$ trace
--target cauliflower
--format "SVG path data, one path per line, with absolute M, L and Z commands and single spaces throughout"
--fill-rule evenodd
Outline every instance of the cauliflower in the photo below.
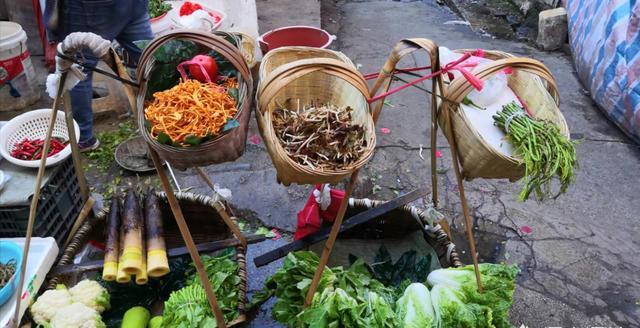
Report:
M 85 305 L 85 304 L 77 302 L 57 310 L 48 327 L 49 328 L 106 328 L 99 313 L 94 309 Z
M 31 305 L 30 311 L 35 322 L 39 325 L 46 325 L 54 316 L 59 309 L 72 304 L 72 300 L 71 295 L 64 285 L 58 285 L 57 289 L 45 291 L 40 297 L 38 297 L 35 303 Z
M 108 291 L 97 282 L 93 280 L 82 280 L 69 290 L 72 296 L 73 302 L 79 302 L 101 313 L 110 308 L 110 297 Z

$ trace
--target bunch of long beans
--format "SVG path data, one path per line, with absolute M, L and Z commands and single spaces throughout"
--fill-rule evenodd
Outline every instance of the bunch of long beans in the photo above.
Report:
M 556 175 L 560 182 L 560 189 L 554 198 L 565 192 L 574 180 L 574 167 L 577 167 L 576 151 L 573 142 L 563 135 L 555 124 L 547 121 L 532 119 L 517 103 L 510 103 L 505 106 L 493 116 L 496 125 L 506 133 L 508 139 L 515 148 L 515 154 L 521 158 L 525 166 L 525 175 L 523 179 L 523 188 L 519 195 L 521 201 L 527 200 L 531 193 L 535 191 L 536 198 L 540 201 L 551 194 L 551 181 Z

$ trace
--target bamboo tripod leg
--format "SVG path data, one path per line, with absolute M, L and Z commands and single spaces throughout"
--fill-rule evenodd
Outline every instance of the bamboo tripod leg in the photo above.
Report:
M 40 197 L 41 187 L 41 183 L 44 175 L 47 156 L 43 155 L 40 160 L 40 164 L 36 178 L 35 189 L 30 206 L 28 222 L 20 269 L 20 275 L 16 292 L 16 303 L 13 318 L 15 327 L 19 327 L 20 316 L 21 299 L 25 278 L 28 256 L 35 218 Z M 49 150 L 49 146 L 56 120 L 60 97 L 64 91 L 64 85 L 66 81 L 67 72 L 63 72 L 60 77 L 58 84 L 57 93 L 52 108 L 52 112 L 48 129 L 43 147 L 42 154 L 47 154 Z
M 342 225 L 343 219 L 352 193 L 360 170 L 356 170 L 352 174 L 336 217 L 329 235 L 324 247 L 319 263 L 308 291 L 305 300 L 305 307 L 309 306 L 312 303 L 314 294 L 317 290 L 322 274 L 327 263 L 338 234 Z
M 464 189 L 462 173 L 461 174 L 458 158 L 457 148 L 455 139 L 453 136 L 453 125 L 448 116 L 448 112 L 444 115 L 447 115 L 446 120 L 449 126 L 448 132 L 450 147 L 451 145 L 452 160 L 457 181 L 460 195 L 462 209 L 465 222 L 467 238 L 470 245 L 470 250 L 473 262 L 477 285 L 479 292 L 484 292 L 479 270 L 475 239 L 473 233 L 473 226 L 470 217 Z
M 80 158 L 80 152 L 76 138 L 74 125 L 73 122 L 73 117 L 71 99 L 69 91 L 64 91 L 63 98 L 64 109 L 67 127 L 69 135 L 69 140 L 71 148 L 71 154 L 75 171 L 83 201 L 87 201 L 89 197 L 89 190 L 86 179 L 86 176 L 82 166 L 82 162 Z
M 164 189 L 170 206 L 188 250 L 199 276 L 206 293 L 209 304 L 215 316 L 217 327 L 226 328 L 226 326 L 222 312 L 218 304 L 217 299 L 208 278 L 201 259 L 198 252 L 177 200 L 158 154 L 149 146 L 149 151 Z
M 432 119 L 431 124 L 431 169 L 432 191 L 432 200 L 434 208 L 438 208 L 438 191 L 437 168 L 437 161 L 436 157 L 437 145 L 437 105 L 434 103 L 432 103 L 432 108 L 431 115 Z M 435 102 L 434 96 L 432 98 L 432 102 Z

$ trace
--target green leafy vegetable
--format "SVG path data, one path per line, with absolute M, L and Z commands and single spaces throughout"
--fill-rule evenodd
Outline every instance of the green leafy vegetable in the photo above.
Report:
M 281 269 L 277 270 L 275 274 L 266 281 L 265 288 L 254 296 L 251 303 L 255 306 L 262 303 L 275 295 L 278 299 L 273 308 L 272 312 L 275 319 L 292 327 L 394 327 L 395 317 L 392 306 L 395 302 L 393 289 L 385 287 L 380 281 L 372 278 L 369 270 L 362 259 L 357 260 L 347 271 L 341 267 L 325 268 L 318 289 L 311 306 L 303 311 L 304 300 L 314 274 L 319 262 L 318 256 L 314 253 L 305 251 L 288 254 Z
M 129 122 L 120 123 L 116 130 L 97 132 L 96 137 L 100 142 L 100 147 L 90 152 L 85 153 L 88 158 L 94 163 L 99 170 L 106 171 L 115 160 L 114 155 L 116 147 L 128 139 L 136 135 L 136 127 L 133 121 L 127 121 Z
M 374 263 L 369 266 L 375 278 L 387 286 L 400 287 L 402 283 L 406 281 L 413 282 L 418 282 L 425 281 L 431 267 L 432 258 L 430 253 L 418 260 L 416 250 L 411 250 L 403 253 L 398 260 L 394 263 L 389 252 L 383 244 L 378 250 L 374 259 Z
M 396 312 L 401 328 L 431 328 L 434 324 L 435 314 L 431 299 L 430 293 L 427 287 L 421 283 L 413 283 L 406 288 L 403 295 L 398 300 L 396 304 Z
M 498 328 L 511 327 L 508 317 L 508 312 L 511 307 L 513 294 L 515 287 L 515 279 L 519 270 L 517 266 L 484 263 L 479 266 L 484 289 L 483 293 L 478 292 L 474 271 L 472 265 L 458 268 L 451 268 L 436 270 L 429 274 L 427 281 L 432 287 L 432 300 L 437 314 L 439 310 L 438 306 L 450 303 L 454 305 L 460 303 L 456 300 L 446 301 L 449 299 L 456 298 L 468 306 L 475 304 L 476 307 L 486 307 L 490 309 L 491 315 L 489 323 Z M 439 286 L 446 286 L 448 290 L 438 290 L 438 294 L 434 293 Z M 484 313 L 484 309 L 473 308 L 472 311 Z M 485 315 L 476 313 L 476 316 Z M 439 300 L 443 297 L 447 300 Z
M 489 307 L 473 303 L 469 303 L 462 293 L 455 290 L 454 287 L 444 284 L 439 284 L 432 288 L 431 295 L 435 313 L 438 320 L 439 327 L 480 328 L 491 328 L 495 327 L 492 323 L 492 311 Z
M 172 293 L 164 306 L 163 325 L 167 327 L 188 328 L 197 327 L 208 328 L 217 326 L 214 316 L 211 311 L 203 286 L 192 263 L 187 272 L 186 287 Z M 201 256 L 204 267 L 226 322 L 234 320 L 238 315 L 238 304 L 239 300 L 237 291 L 240 280 L 238 273 L 239 267 L 232 259 L 234 249 L 230 249 L 221 255 L 214 257 L 205 255 Z
M 296 322 L 296 316 L 302 311 L 306 294 L 316 269 L 319 264 L 319 258 L 315 253 L 307 251 L 299 251 L 301 252 L 289 253 L 285 259 L 282 268 L 278 269 L 274 275 L 268 278 L 262 291 L 258 292 L 252 299 L 251 303 L 252 307 L 259 305 L 275 295 L 278 299 L 274 305 L 272 311 L 274 318 L 278 321 L 294 327 Z M 327 286 L 332 286 L 337 278 L 332 269 L 325 268 L 321 277 L 318 290 L 320 292 L 324 290 Z
M 154 18 L 158 17 L 167 12 L 171 10 L 171 5 L 167 3 L 162 0 L 149 0 L 148 3 L 148 11 L 150 18 Z

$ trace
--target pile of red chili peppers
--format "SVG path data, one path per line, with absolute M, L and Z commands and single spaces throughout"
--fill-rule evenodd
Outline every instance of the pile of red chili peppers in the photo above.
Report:
M 40 139 L 30 139 L 26 138 L 20 142 L 15 144 L 11 154 L 12 157 L 23 160 L 37 160 L 42 158 L 42 154 L 44 146 L 44 140 Z M 52 156 L 58 153 L 64 149 L 69 142 L 62 139 L 54 137 L 51 140 L 47 156 L 48 157 Z

